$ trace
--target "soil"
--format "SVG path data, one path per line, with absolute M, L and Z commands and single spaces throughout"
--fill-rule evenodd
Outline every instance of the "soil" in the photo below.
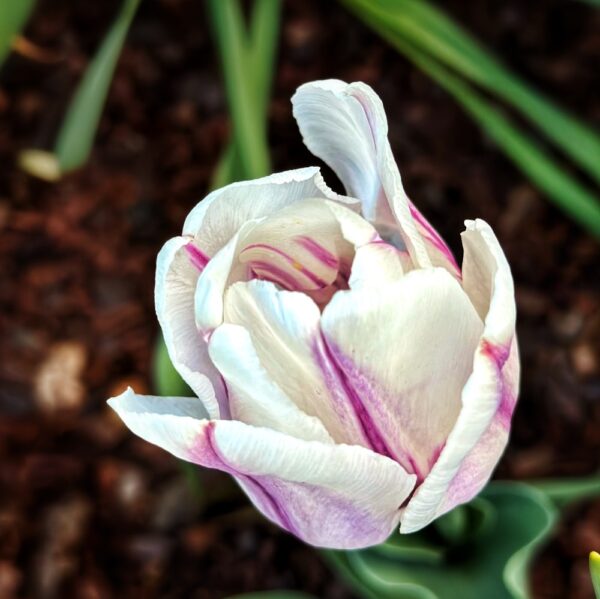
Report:
M 0 73 L 0 508 L 0 597 L 169 597 L 220 598 L 236 592 L 280 588 L 304 590 L 329 599 L 353 597 L 313 550 L 258 517 L 224 474 L 203 471 L 199 498 L 176 460 L 126 431 L 104 403 L 128 384 L 140 392 L 151 392 L 152 349 L 158 332 L 152 298 L 155 256 L 165 240 L 179 232 L 186 214 L 204 195 L 229 129 L 221 76 L 201 1 L 159 0 L 143 2 L 122 54 L 89 165 L 55 185 L 37 181 L 15 167 L 17 152 L 28 147 L 50 147 L 70 94 L 120 2 L 96 2 L 41 0 L 26 31 L 27 38 L 45 50 L 46 61 L 13 55 Z M 389 114 L 391 142 L 410 196 L 461 256 L 459 236 L 465 218 L 483 217 L 495 228 L 511 264 L 516 281 L 523 382 L 510 445 L 495 476 L 518 479 L 591 474 L 600 468 L 600 254 L 597 242 L 540 194 L 469 120 L 449 96 L 335 2 L 288 0 L 285 4 L 280 49 L 269 116 L 273 168 L 279 170 L 317 163 L 302 145 L 288 101 L 296 87 L 306 81 L 330 77 L 369 82 L 381 96 Z M 585 3 L 547 0 L 464 3 L 454 0 L 444 6 L 520 73 L 588 123 L 600 125 L 599 85 L 600 13 Z M 592 598 L 587 569 L 587 552 L 600 548 L 600 501 L 573 508 L 537 560 L 532 574 L 535 598 Z

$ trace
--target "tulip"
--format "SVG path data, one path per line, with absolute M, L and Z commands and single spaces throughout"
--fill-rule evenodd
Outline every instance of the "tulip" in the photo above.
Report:
M 138 396 L 131 389 L 108 401 L 132 432 L 185 460 L 231 474 L 256 506 L 269 519 L 311 545 L 347 549 L 382 543 L 399 524 L 401 534 L 417 531 L 457 505 L 472 499 L 486 484 L 505 447 L 518 392 L 519 362 L 515 331 L 514 287 L 509 267 L 491 227 L 481 220 L 467 221 L 462 237 L 465 258 L 460 269 L 444 241 L 406 196 L 387 137 L 387 121 L 380 98 L 366 84 L 328 80 L 301 85 L 291 101 L 306 146 L 334 170 L 346 189 L 346 197 L 327 188 L 318 168 L 303 168 L 226 186 L 208 195 L 186 218 L 182 235 L 167 242 L 158 256 L 155 294 L 157 314 L 172 362 L 197 398 Z

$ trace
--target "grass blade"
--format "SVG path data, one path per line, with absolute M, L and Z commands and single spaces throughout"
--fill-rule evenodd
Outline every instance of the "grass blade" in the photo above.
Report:
M 253 76 L 253 85 L 257 100 L 257 109 L 265 119 L 266 115 L 272 82 L 279 29 L 279 25 L 281 6 L 280 0 L 255 0 L 250 27 L 249 43 L 250 71 Z
M 341 0 L 362 15 L 370 14 L 376 18 L 385 20 L 390 28 L 396 31 L 413 44 L 505 101 L 532 123 L 593 178 L 600 183 L 600 136 L 573 116 L 560 108 L 522 79 L 513 73 L 471 35 L 441 10 L 424 0 Z
M 25 25 L 32 11 L 35 4 L 35 0 L 2 0 L 0 3 L 0 67 L 9 54 L 15 38 L 21 31 Z
M 277 44 L 281 6 L 280 0 L 256 0 L 251 18 L 249 35 L 245 35 L 246 53 L 248 57 L 248 66 L 246 72 L 251 75 L 250 85 L 255 96 L 255 109 L 261 120 L 266 135 L 266 116 L 271 87 L 275 53 Z M 225 149 L 216 169 L 211 184 L 212 189 L 221 187 L 235 180 L 252 177 L 242 167 L 239 153 L 234 136 Z
M 561 208 L 594 234 L 600 237 L 600 202 L 596 196 L 563 171 L 538 144 L 520 130 L 499 110 L 472 89 L 469 85 L 404 37 L 386 16 L 376 12 L 362 10 L 362 0 L 342 0 L 349 6 L 361 5 L 360 16 L 381 35 L 450 93 L 462 106 L 467 112 L 521 170 Z
M 139 4 L 141 0 L 124 0 L 121 9 L 93 59 L 88 66 L 71 102 L 56 142 L 55 151 L 61 172 L 67 172 L 82 166 L 88 159 L 101 115 L 119 56 L 130 25 Z
M 239 159 L 245 175 L 250 178 L 260 177 L 269 172 L 270 166 L 265 127 L 261 125 L 261 120 L 258 109 L 259 100 L 254 92 L 252 81 L 253 75 L 252 66 L 247 59 L 248 51 L 242 14 L 238 0 L 208 0 L 209 12 L 211 16 L 215 35 L 222 62 L 225 84 Z

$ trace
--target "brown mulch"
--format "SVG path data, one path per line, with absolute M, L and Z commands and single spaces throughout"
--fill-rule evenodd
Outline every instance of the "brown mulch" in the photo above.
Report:
M 331 599 L 353 597 L 313 550 L 257 517 L 224 474 L 203 473 L 204 499 L 196 497 L 175 459 L 129 434 L 105 406 L 105 399 L 128 386 L 150 393 L 152 349 L 157 333 L 152 297 L 155 254 L 165 240 L 179 231 L 186 213 L 203 195 L 228 131 L 225 99 L 201 1 L 161 0 L 143 2 L 120 61 L 89 166 L 55 185 L 36 181 L 16 169 L 15 158 L 20 148 L 51 146 L 65 102 L 120 2 L 41 0 L 26 33 L 28 38 L 59 59 L 45 64 L 13 55 L 0 74 L 0 325 L 0 597 L 172 597 L 219 598 L 235 592 L 274 588 L 300 589 Z M 600 468 L 600 254 L 597 242 L 551 205 L 489 142 L 445 93 L 332 1 L 287 0 L 284 14 L 281 45 L 269 115 L 274 168 L 279 170 L 316 163 L 302 145 L 288 100 L 299 83 L 325 77 L 367 81 L 380 93 L 388 111 L 391 140 L 409 194 L 460 256 L 459 234 L 464 218 L 483 217 L 496 229 L 513 269 L 516 283 L 523 372 L 522 392 L 509 448 L 496 476 L 520 479 L 591 474 Z M 519 72 L 589 123 L 600 124 L 598 98 L 599 14 L 584 3 L 546 0 L 530 4 L 516 1 L 464 3 L 453 0 L 445 6 Z M 592 598 L 587 569 L 587 552 L 600 548 L 600 501 L 572 509 L 536 562 L 533 577 L 536 599 Z

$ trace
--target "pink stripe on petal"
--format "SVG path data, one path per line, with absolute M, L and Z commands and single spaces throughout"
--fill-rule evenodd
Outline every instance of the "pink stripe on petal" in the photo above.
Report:
M 241 473 L 231 466 L 219 451 L 215 437 L 216 422 L 212 421 L 207 424 L 204 435 L 199 438 L 199 443 L 192 451 L 192 456 L 201 453 L 202 459 L 197 461 L 208 467 L 218 469 L 236 477 L 245 489 L 250 492 L 252 499 L 266 516 L 287 530 L 299 536 L 298 532 L 279 503 L 267 489 L 265 484 L 259 480 L 266 477 L 255 476 L 254 477 Z
M 277 282 L 287 289 L 293 291 L 301 290 L 301 286 L 297 280 L 290 274 L 286 271 L 266 261 L 252 261 L 251 266 L 252 272 L 259 278 L 270 280 Z
M 327 386 L 330 391 L 336 411 L 346 426 L 359 427 L 364 445 L 377 453 L 390 458 L 400 463 L 407 472 L 417 474 L 417 484 L 424 479 L 425 473 L 421 472 L 412 456 L 404 452 L 400 454 L 391 448 L 376 423 L 377 418 L 373 416 L 367 408 L 366 404 L 373 406 L 385 399 L 376 396 L 376 392 L 365 376 L 359 372 L 355 364 L 325 338 L 320 338 L 315 344 L 313 350 L 316 361 L 322 373 Z
M 285 252 L 275 247 L 268 244 L 258 243 L 247 245 L 240 253 L 240 255 L 248 250 L 259 249 L 270 251 L 285 259 L 293 268 L 295 270 L 303 275 L 316 285 L 323 288 L 329 284 L 300 263 L 294 258 Z M 252 260 L 249 263 L 255 268 L 256 261 Z
M 512 416 L 516 405 L 517 398 L 516 391 L 506 384 L 505 377 L 502 371 L 509 357 L 513 340 L 512 336 L 510 340 L 507 344 L 495 344 L 485 339 L 482 340 L 480 346 L 480 352 L 491 360 L 498 374 L 498 381 L 501 388 L 500 393 L 500 398 L 497 411 L 495 417 L 499 423 L 508 430 L 510 428 Z
M 301 236 L 296 239 L 296 242 L 318 260 L 328 267 L 337 269 L 339 265 L 339 261 L 337 257 L 330 252 L 313 239 L 306 236 Z
M 486 339 L 482 339 L 480 346 L 481 353 L 492 359 L 498 369 L 501 370 L 509 356 L 512 340 L 512 336 L 508 344 L 495 344 Z
M 423 216 L 414 205 L 410 202 L 410 210 L 411 214 L 418 226 L 422 229 L 421 233 L 432 246 L 443 255 L 455 270 L 457 275 L 461 276 L 461 271 L 451 251 L 445 242 L 439 234 Z
M 193 241 L 191 241 L 184 246 L 187 253 L 192 263 L 198 270 L 198 271 L 202 272 L 210 260 L 208 256 L 197 247 Z

